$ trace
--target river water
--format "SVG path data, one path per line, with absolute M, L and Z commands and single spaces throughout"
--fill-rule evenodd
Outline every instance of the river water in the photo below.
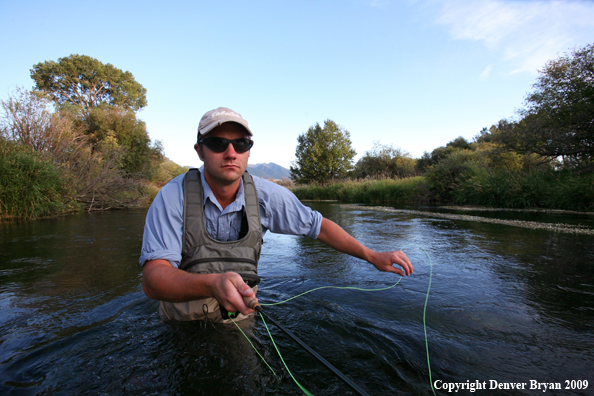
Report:
M 594 395 L 594 236 L 473 221 L 434 217 L 406 211 L 324 202 L 307 203 L 376 250 L 403 249 L 414 263 L 414 273 L 389 290 L 365 291 L 332 288 L 313 292 L 280 305 L 266 307 L 267 313 L 293 332 L 370 395 L 432 395 L 431 382 L 437 395 L 447 395 L 446 384 L 479 385 L 475 393 L 465 389 L 455 394 L 548 395 Z M 162 323 L 156 314 L 157 302 L 145 298 L 141 285 L 141 269 L 138 265 L 145 211 L 118 211 L 101 213 L 87 213 L 27 223 L 0 224 L 0 395 L 303 395 L 283 365 L 260 317 L 241 326 L 275 373 L 261 360 L 235 325 L 204 326 L 199 323 Z M 318 242 L 299 237 L 266 234 L 260 266 L 260 302 L 275 303 L 319 286 L 345 286 L 380 289 L 397 283 L 399 276 L 377 272 L 371 265 L 332 250 Z M 292 375 L 314 395 L 355 395 L 350 388 L 271 323 L 267 325 Z M 592 224 L 591 215 L 539 215 L 538 221 Z M 539 383 L 573 389 L 546 390 L 529 388 Z M 431 285 L 423 326 L 424 308 L 430 279 Z

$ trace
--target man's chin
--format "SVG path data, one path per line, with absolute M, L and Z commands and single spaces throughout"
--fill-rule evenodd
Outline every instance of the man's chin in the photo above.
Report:
M 213 169 L 205 169 L 205 178 L 210 179 L 214 182 L 215 180 L 219 183 L 228 185 L 234 183 L 243 176 L 244 171 L 242 171 L 241 167 L 220 167 Z
M 243 174 L 243 172 L 238 168 L 232 168 L 234 169 L 229 169 L 221 171 L 219 174 L 219 179 L 222 180 L 226 181 L 230 183 L 237 181 Z

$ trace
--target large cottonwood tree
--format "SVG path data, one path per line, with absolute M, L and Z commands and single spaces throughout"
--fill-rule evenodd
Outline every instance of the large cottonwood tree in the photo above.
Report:
M 152 145 L 145 123 L 136 117 L 136 112 L 147 105 L 145 88 L 137 82 L 132 74 L 88 56 L 75 54 L 52 61 L 39 62 L 31 70 L 31 77 L 35 83 L 35 89 L 51 98 L 57 105 L 59 112 L 74 116 L 76 126 L 89 138 L 87 140 L 94 152 L 120 152 L 118 166 L 126 175 L 138 178 L 151 178 L 158 164 L 162 159 L 162 147 L 158 144 Z
M 84 114 L 88 114 L 91 108 L 104 104 L 118 107 L 135 111 L 139 110 L 147 105 L 146 94 L 146 89 L 134 79 L 133 75 L 128 71 L 123 71 L 109 63 L 105 64 L 96 59 L 86 55 L 73 54 L 67 57 L 60 58 L 56 61 L 47 61 L 38 63 L 30 70 L 31 76 L 35 83 L 35 88 L 46 93 L 61 106 L 73 106 Z

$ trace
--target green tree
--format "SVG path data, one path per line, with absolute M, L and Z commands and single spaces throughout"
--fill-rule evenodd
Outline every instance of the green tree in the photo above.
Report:
M 483 127 L 479 133 L 473 137 L 473 141 L 480 144 L 485 143 L 489 143 L 493 142 L 493 135 L 496 133 L 497 129 L 494 125 L 490 127 L 492 128 L 487 129 L 486 127 Z
M 446 144 L 446 148 L 451 147 L 457 149 L 470 149 L 470 144 L 464 137 L 460 136 L 455 139 L 451 141 Z
M 134 79 L 132 73 L 123 71 L 110 64 L 104 64 L 98 60 L 89 56 L 76 54 L 53 61 L 47 61 L 36 64 L 30 71 L 35 84 L 36 89 L 45 92 L 62 107 L 73 107 L 85 115 L 89 113 L 91 108 L 104 104 L 137 111 L 146 106 L 146 89 Z
M 509 148 L 522 153 L 533 153 L 552 158 L 562 157 L 564 167 L 585 170 L 594 170 L 594 43 L 554 60 L 549 61 L 539 73 L 538 81 L 533 85 L 534 91 L 527 96 L 524 108 L 518 112 L 522 118 L 518 121 L 508 121 L 497 136 L 497 140 Z
M 298 145 L 296 149 L 296 160 L 290 168 L 291 178 L 297 183 L 326 183 L 330 180 L 345 177 L 353 167 L 353 160 L 356 154 L 350 139 L 350 133 L 330 119 L 324 121 L 323 129 L 318 122 L 298 137 Z
M 414 175 L 415 162 L 412 158 L 409 153 L 404 151 L 399 148 L 395 148 L 391 145 L 383 145 L 378 142 L 374 142 L 373 148 L 365 153 L 363 157 L 359 160 L 355 166 L 355 176 L 361 178 L 382 176 L 392 178 L 402 178 Z

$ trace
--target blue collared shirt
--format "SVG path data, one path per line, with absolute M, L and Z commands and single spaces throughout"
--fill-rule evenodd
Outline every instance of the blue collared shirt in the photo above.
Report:
M 148 212 L 145 224 L 140 261 L 141 266 L 148 260 L 166 259 L 177 269 L 181 260 L 183 225 L 183 208 L 184 204 L 183 187 L 184 173 L 171 181 L 159 191 Z M 318 237 L 321 228 L 322 214 L 303 205 L 294 194 L 287 189 L 271 182 L 252 175 L 259 199 L 261 221 L 263 234 L 269 230 L 274 233 L 300 235 L 313 239 Z M 206 229 L 210 236 L 221 241 L 238 240 L 242 218 L 242 211 L 246 203 L 242 179 L 235 200 L 223 210 L 201 172 L 201 177 L 204 193 L 204 208 Z

